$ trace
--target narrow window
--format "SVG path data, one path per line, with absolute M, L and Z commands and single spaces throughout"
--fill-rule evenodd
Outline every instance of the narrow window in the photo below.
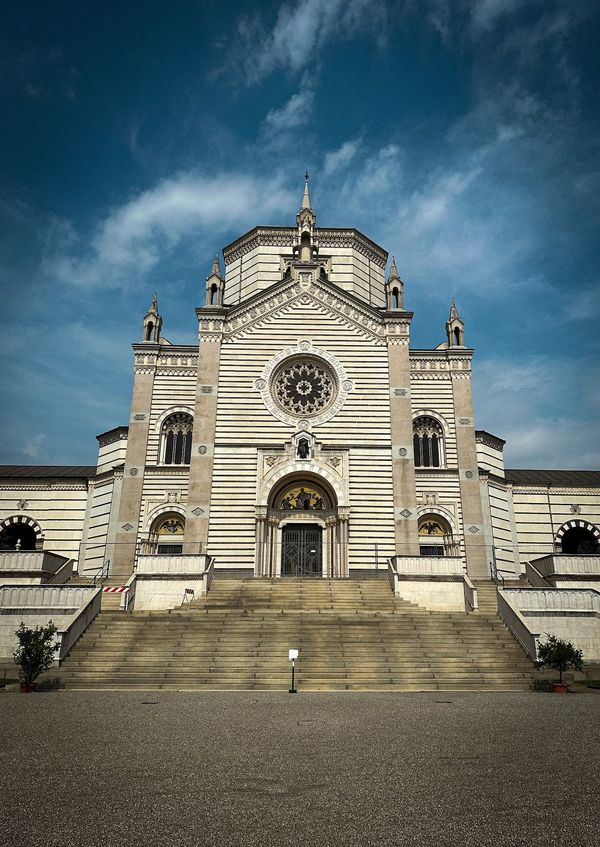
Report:
M 395 287 L 392 292 L 392 308 L 394 309 L 398 309 L 399 307 L 399 291 L 397 287 Z
M 454 331 L 455 341 L 455 342 L 457 346 L 461 346 L 461 342 L 460 331 L 459 327 L 455 327 Z
M 414 420 L 413 425 L 413 441 L 416 467 L 441 467 L 443 463 L 443 431 L 439 422 L 433 418 L 428 416 L 424 416 Z
M 169 416 L 164 422 L 161 431 L 161 456 L 164 464 L 189 464 L 191 459 L 191 447 L 193 428 L 193 418 L 187 413 L 177 413 Z
M 146 335 L 146 340 L 148 341 L 152 340 L 152 335 L 154 327 L 154 325 L 151 321 L 147 324 Z
M 174 438 L 173 431 L 169 430 L 166 436 L 165 460 L 165 464 L 173 464 L 173 444 Z

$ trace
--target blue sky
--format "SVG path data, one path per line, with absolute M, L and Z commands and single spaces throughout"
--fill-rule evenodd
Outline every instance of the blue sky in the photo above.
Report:
M 406 287 L 405 306 L 414 311 L 412 346 L 434 347 L 442 340 L 452 295 L 466 323 L 466 343 L 477 348 L 474 381 L 476 425 L 507 439 L 507 466 L 600 468 L 599 280 L 599 0 L 403 0 L 302 0 L 292 3 L 179 2 L 4 3 L 0 45 L 0 86 L 4 131 L 0 134 L 1 436 L 0 463 L 93 464 L 96 454 L 96 434 L 128 420 L 132 375 L 130 342 L 140 339 L 142 318 L 157 288 L 165 336 L 175 343 L 195 342 L 195 306 L 203 303 L 203 285 L 217 250 L 255 224 L 292 225 L 299 204 L 305 168 L 310 171 L 313 205 L 322 226 L 356 226 L 394 255 Z

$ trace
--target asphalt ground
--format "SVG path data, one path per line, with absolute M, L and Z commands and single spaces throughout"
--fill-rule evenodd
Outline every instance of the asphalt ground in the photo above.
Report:
M 600 845 L 600 692 L 563 695 L 539 693 L 475 694 L 459 693 L 371 694 L 367 693 L 83 692 L 60 692 L 28 694 L 0 693 L 0 844 L 11 845 L 103 845 L 262 845 L 496 845 Z

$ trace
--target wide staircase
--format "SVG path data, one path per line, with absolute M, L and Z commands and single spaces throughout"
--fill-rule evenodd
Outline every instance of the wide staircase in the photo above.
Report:
M 484 610 L 475 614 L 432 612 L 393 597 L 386 580 L 216 579 L 207 597 L 171 612 L 101 612 L 61 666 L 61 685 L 71 688 L 194 689 L 288 689 L 290 679 L 289 648 L 298 648 L 297 683 L 299 690 L 370 690 L 393 691 L 430 690 L 528 690 L 535 669 L 494 611 Z

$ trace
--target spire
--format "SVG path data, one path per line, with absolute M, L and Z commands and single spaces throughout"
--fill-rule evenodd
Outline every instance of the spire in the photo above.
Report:
M 309 175 L 306 171 L 305 178 L 304 193 L 302 199 L 301 206 L 296 218 L 298 230 L 297 239 L 297 243 L 294 249 L 294 253 L 296 261 L 305 262 L 311 262 L 315 261 L 318 254 L 318 246 L 316 234 L 316 216 L 312 210 L 309 189 Z
M 459 347 L 464 346 L 464 323 L 459 314 L 454 298 L 452 298 L 449 318 L 446 324 L 446 331 L 448 342 L 448 347 Z
M 158 310 L 158 302 L 157 293 L 154 292 L 149 309 L 144 318 L 143 325 L 143 336 L 142 341 L 146 341 L 156 343 L 160 343 L 160 334 L 162 326 L 162 319 Z
M 216 254 L 214 259 L 211 273 L 206 277 L 206 306 L 222 306 L 224 295 L 224 279 L 221 273 L 219 254 Z
M 386 309 L 393 310 L 403 309 L 403 294 L 404 284 L 398 273 L 395 258 L 392 256 L 389 275 L 385 285 L 386 299 Z
M 307 170 L 305 173 L 305 181 L 304 192 L 301 205 L 301 210 L 306 209 L 311 210 L 311 204 L 309 190 L 309 175 Z

